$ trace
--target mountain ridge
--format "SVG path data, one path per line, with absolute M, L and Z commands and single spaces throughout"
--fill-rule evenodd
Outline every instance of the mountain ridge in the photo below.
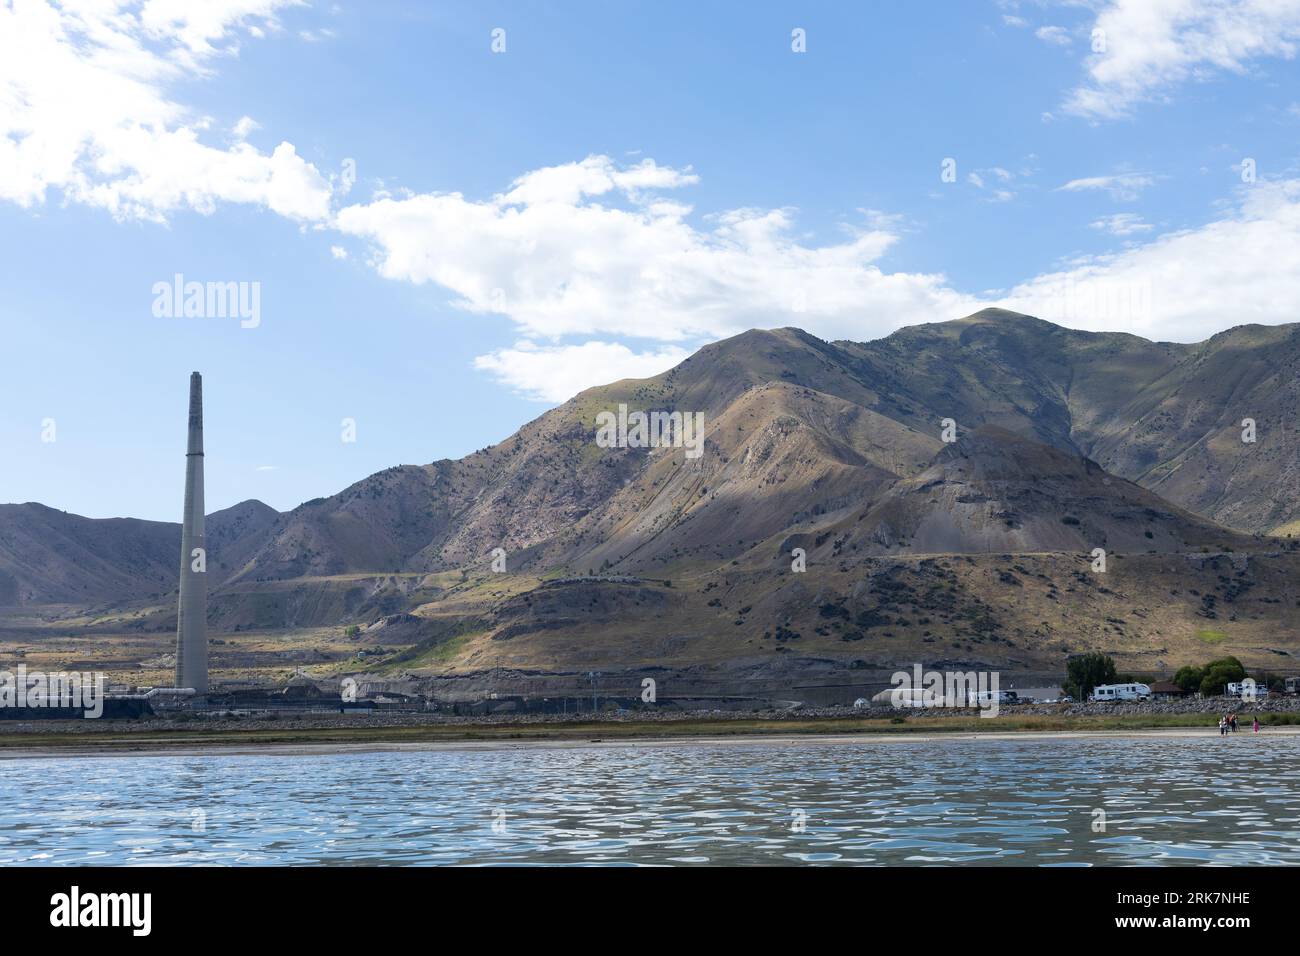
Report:
M 210 550 L 220 575 L 213 583 L 210 619 L 216 631 L 321 628 L 357 622 L 367 635 L 407 635 L 406 668 L 463 673 L 514 667 L 580 667 L 634 661 L 777 670 L 811 658 L 837 662 L 870 646 L 875 660 L 906 659 L 930 641 L 1015 667 L 1089 646 L 1149 653 L 1171 643 L 1185 657 L 1224 601 L 1259 600 L 1232 628 L 1254 643 L 1267 628 L 1292 628 L 1295 611 L 1268 591 L 1293 572 L 1292 544 L 1261 533 L 1300 516 L 1288 489 L 1300 470 L 1288 416 L 1300 409 L 1290 370 L 1300 368 L 1297 327 L 1239 327 L 1199 344 L 1152 343 L 1132 335 L 1074 331 L 1031 317 L 987 310 L 958 320 L 906 328 L 871 343 L 827 342 L 797 329 L 752 330 L 704 347 L 662 375 L 592 387 L 527 423 L 507 439 L 459 459 L 388 468 L 282 514 L 248 501 L 209 523 Z M 41 560 L 16 552 L 12 513 L 0 511 L 0 603 L 123 603 L 124 620 L 148 632 L 174 628 L 175 525 L 125 525 L 117 551 L 95 543 L 106 529 L 66 520 L 71 543 L 43 550 L 30 528 L 19 542 Z M 681 448 L 601 448 L 595 441 L 596 414 L 622 405 L 639 410 L 702 412 L 707 419 L 703 456 L 688 460 Z M 1111 578 L 1088 571 L 1096 548 L 1106 550 Z M 1259 442 L 1240 442 L 1242 417 L 1256 418 Z M 30 564 L 60 568 L 43 591 Z M 138 581 L 124 583 L 114 561 L 139 570 Z M 807 570 L 792 571 L 795 548 L 806 554 Z M 396 613 L 402 627 L 378 626 Z
M 896 478 L 915 466 L 918 447 L 933 448 L 941 419 L 951 418 L 963 432 L 989 425 L 1080 455 L 1165 496 L 1174 504 L 1244 532 L 1262 532 L 1300 520 L 1300 500 L 1275 501 L 1277 487 L 1300 487 L 1300 464 L 1292 456 L 1261 477 L 1224 463 L 1241 451 L 1224 439 L 1223 413 L 1213 418 L 1198 399 L 1194 410 L 1179 409 L 1177 397 L 1188 385 L 1188 368 L 1213 377 L 1221 406 L 1242 390 L 1222 388 L 1260 368 L 1300 367 L 1296 326 L 1237 326 L 1196 344 L 1153 343 L 1132 334 L 1084 332 L 1006 310 L 988 309 L 958 319 L 907 327 L 872 342 L 824 341 L 799 328 L 753 329 L 703 347 L 671 370 L 649 379 L 628 379 L 584 391 L 526 424 L 504 441 L 459 459 L 390 468 L 361 479 L 337 493 L 252 522 L 245 532 L 214 540 L 226 554 L 231 580 L 280 579 L 335 573 L 441 570 L 481 559 L 486 540 L 554 562 L 572 562 L 583 548 L 566 538 L 608 534 L 612 521 L 592 518 L 592 500 L 617 499 L 641 468 L 636 454 L 594 456 L 588 441 L 595 409 L 617 405 L 697 409 L 729 428 L 755 413 L 730 407 L 775 383 L 818 395 L 842 417 L 865 414 L 910 450 L 876 449 L 877 460 L 858 460 Z M 1236 351 L 1262 338 L 1272 353 L 1284 342 L 1293 347 L 1286 357 L 1249 355 L 1245 370 L 1230 375 L 1220 349 Z M 857 454 L 823 421 L 805 436 L 831 461 Z M 569 478 L 540 459 L 566 453 L 583 464 L 599 457 L 602 464 Z M 1263 415 L 1296 398 L 1282 393 L 1282 400 L 1237 399 L 1243 407 L 1259 405 Z M 599 565 L 618 557 L 609 545 L 595 548 Z M 754 454 L 754 449 L 724 441 L 728 454 Z M 1283 417 L 1276 414 L 1256 420 L 1261 432 Z M 830 493 L 814 509 L 845 497 Z M 1178 416 L 1185 424 L 1176 431 L 1167 425 Z M 835 484 L 828 473 L 809 481 Z

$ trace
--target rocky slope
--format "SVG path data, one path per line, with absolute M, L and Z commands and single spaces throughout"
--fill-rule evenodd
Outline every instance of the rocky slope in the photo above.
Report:
M 645 568 L 692 556 L 731 557 L 808 515 L 873 501 L 892 481 L 917 475 L 940 449 L 941 420 L 952 418 L 963 436 L 986 424 L 1096 463 L 1104 470 L 1144 488 L 1180 509 L 1243 532 L 1268 532 L 1300 517 L 1300 327 L 1239 327 L 1195 346 L 1148 342 L 1131 335 L 1076 332 L 1013 313 L 988 310 L 966 319 L 910 328 L 873 343 L 827 343 L 796 329 L 754 331 L 708 346 L 663 376 L 590 389 L 520 429 L 512 438 L 461 460 L 392 469 L 288 514 L 243 572 L 245 577 L 278 578 L 366 571 L 434 571 L 485 562 L 495 546 L 518 556 L 516 567 Z M 622 403 L 634 409 L 699 410 L 708 421 L 708 453 L 698 460 L 639 449 L 599 449 L 593 441 L 595 415 Z M 1255 443 L 1240 440 L 1245 417 L 1255 420 Z M 1051 548 L 1053 543 L 1021 537 L 1020 546 Z

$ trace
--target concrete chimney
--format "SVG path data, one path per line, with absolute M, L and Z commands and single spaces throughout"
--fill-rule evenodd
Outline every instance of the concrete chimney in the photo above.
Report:
M 204 473 L 202 380 L 199 372 L 193 372 L 190 381 L 189 415 L 184 504 L 176 654 L 175 685 L 180 688 L 193 688 L 197 694 L 205 694 L 208 689 L 206 614 L 207 602 L 206 568 L 207 558 L 204 533 Z

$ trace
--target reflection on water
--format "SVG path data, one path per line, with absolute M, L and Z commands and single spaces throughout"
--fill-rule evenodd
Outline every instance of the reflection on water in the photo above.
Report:
M 601 864 L 880 864 L 1089 865 L 1300 864 L 1300 738 L 1239 735 L 1231 738 L 1097 739 L 629 746 L 284 756 L 58 758 L 0 761 L 0 864 Z

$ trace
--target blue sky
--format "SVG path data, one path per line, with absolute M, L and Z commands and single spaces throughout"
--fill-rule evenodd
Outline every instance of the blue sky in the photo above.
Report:
M 664 370 L 702 343 L 752 327 L 800 326 L 826 338 L 868 339 L 998 303 L 1070 325 L 1190 342 L 1243 322 L 1293 322 L 1300 289 L 1299 2 L 849 3 L 311 3 L 245 0 L 127 2 L 101 10 L 0 1 L 0 342 L 0 501 L 38 501 L 81 514 L 174 520 L 179 516 L 188 372 L 206 376 L 209 511 L 255 496 L 283 510 L 391 465 L 457 457 L 494 442 L 586 385 Z M 256 329 L 231 319 L 155 316 L 153 286 L 178 274 L 202 282 L 258 282 L 262 301 Z M 343 418 L 356 420 L 356 442 L 341 441 Z M 806 53 L 791 49 L 794 29 L 806 31 Z

